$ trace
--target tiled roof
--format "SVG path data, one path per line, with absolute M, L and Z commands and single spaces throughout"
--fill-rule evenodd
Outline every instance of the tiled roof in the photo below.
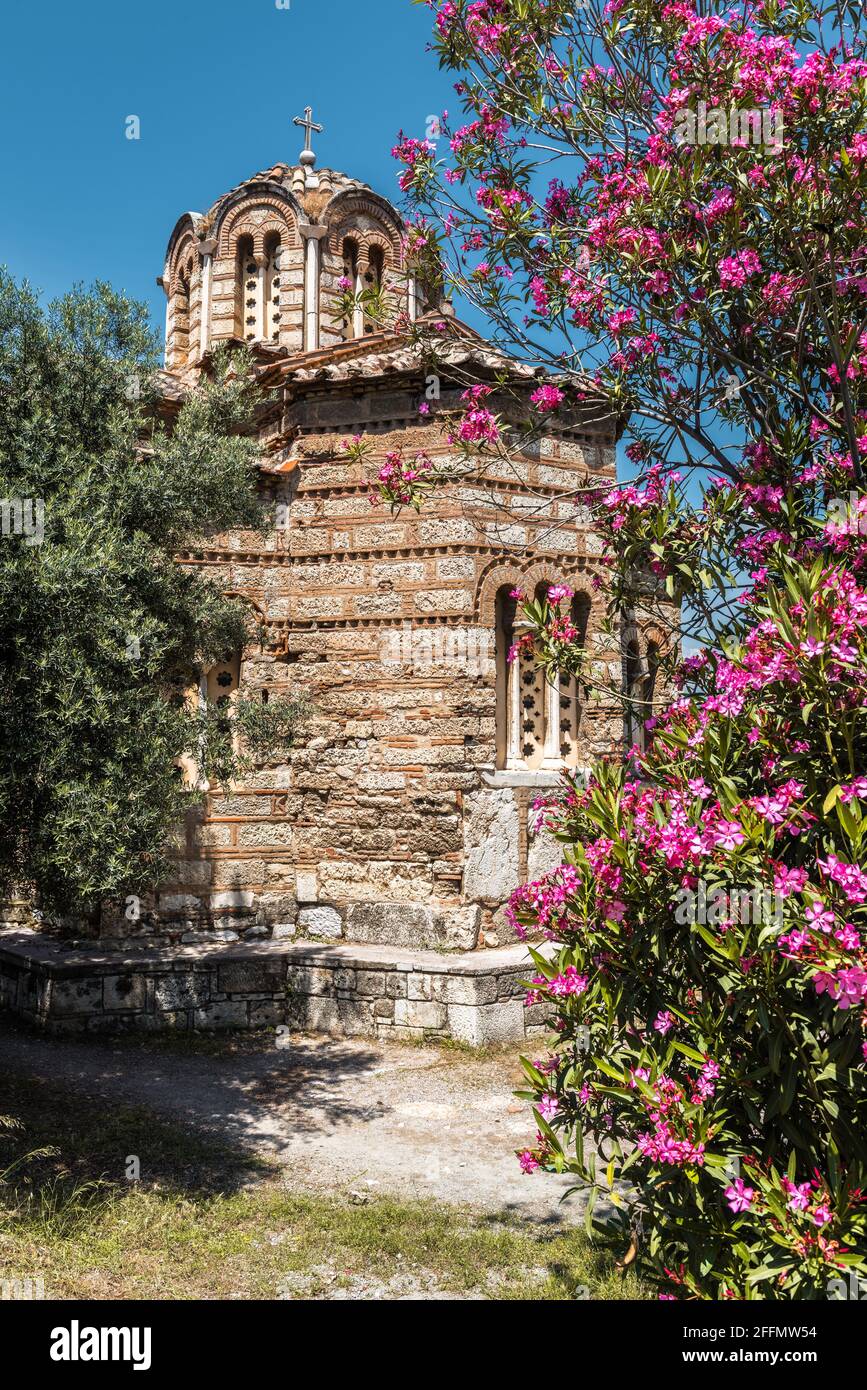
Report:
M 302 166 L 279 163 L 269 168 L 255 173 L 222 195 L 208 210 L 208 219 L 215 219 L 221 207 L 249 187 L 264 182 L 281 183 L 299 200 L 312 189 L 310 183 L 305 181 L 305 171 Z M 364 182 L 354 179 L 342 172 L 326 168 L 313 170 L 313 176 L 317 181 L 316 192 L 331 195 L 351 189 L 373 194 L 374 190 Z
M 502 374 L 512 382 L 557 381 L 556 375 L 543 365 L 533 366 L 514 357 L 489 343 L 467 325 L 453 317 L 434 314 L 427 316 L 427 324 L 443 323 L 444 332 L 425 334 L 424 341 L 410 341 L 406 335 L 387 332 L 341 343 L 312 352 L 291 355 L 286 349 L 267 349 L 261 354 L 258 375 L 263 385 L 299 386 L 377 379 L 395 375 L 416 373 L 434 362 L 441 367 L 462 370 L 474 380 L 479 373 L 492 377 Z M 598 389 L 587 383 L 588 394 L 598 395 Z M 269 365 L 266 354 L 275 357 Z

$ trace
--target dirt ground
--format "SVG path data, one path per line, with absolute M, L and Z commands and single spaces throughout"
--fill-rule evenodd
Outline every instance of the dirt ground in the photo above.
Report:
M 142 1105 L 212 1135 L 243 1152 L 278 1160 L 288 1187 L 346 1195 L 361 1203 L 376 1195 L 435 1198 L 547 1224 L 574 1223 L 584 1214 L 580 1196 L 562 1200 L 572 1180 L 547 1176 L 542 1180 L 522 1175 L 513 1152 L 534 1139 L 530 1108 L 512 1094 L 521 1081 L 517 1047 L 478 1055 L 446 1047 L 294 1035 L 280 1038 L 273 1032 L 219 1037 L 120 1039 L 47 1038 L 4 1022 L 0 1027 L 0 1067 L 60 1082 L 107 1103 Z

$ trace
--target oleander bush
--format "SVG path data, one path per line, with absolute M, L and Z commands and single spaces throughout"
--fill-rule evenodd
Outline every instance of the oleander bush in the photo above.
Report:
M 608 593 L 613 631 L 642 613 L 669 632 L 668 697 L 628 755 L 596 766 L 586 787 L 572 780 L 537 813 L 563 844 L 563 867 L 516 892 L 511 906 L 518 931 L 538 938 L 529 1002 L 544 1005 L 558 1038 L 551 1055 L 525 1064 L 539 1135 L 520 1155 L 525 1170 L 568 1171 L 611 1200 L 589 1217 L 670 1298 L 817 1298 L 867 1270 L 865 1135 L 865 872 L 867 514 L 867 234 L 867 59 L 861 6 L 632 0 L 438 0 L 433 47 L 455 77 L 461 121 L 443 115 L 441 139 L 401 136 L 395 149 L 412 220 L 406 248 L 419 276 L 459 294 L 485 316 L 493 341 L 548 373 L 532 393 L 528 413 L 500 408 L 507 382 L 468 383 L 461 416 L 442 419 L 451 446 L 445 458 L 389 456 L 375 478 L 376 496 L 392 506 L 421 506 L 432 487 L 481 471 L 554 423 L 596 416 L 620 430 L 626 479 L 611 487 L 588 475 L 577 495 L 605 543 L 594 584 Z M 599 674 L 570 621 L 567 588 L 557 584 L 545 600 L 526 599 L 524 637 L 545 672 L 575 675 L 588 702 Z M 442 323 L 412 327 L 435 363 Z

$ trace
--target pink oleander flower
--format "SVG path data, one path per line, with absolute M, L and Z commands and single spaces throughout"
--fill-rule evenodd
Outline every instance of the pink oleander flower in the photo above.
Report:
M 827 993 L 840 1009 L 844 1011 L 860 1004 L 867 994 L 867 973 L 859 967 L 854 966 L 833 971 L 820 971 L 812 979 L 817 994 Z
M 847 803 L 854 799 L 867 799 L 867 777 L 862 776 L 855 779 L 851 782 L 842 786 L 840 790 L 840 800 Z
M 547 982 L 549 991 L 552 995 L 560 997 L 579 995 L 585 992 L 588 986 L 589 976 L 579 974 L 574 966 L 568 966 L 565 971 Z
M 554 1096 L 547 1092 L 542 1094 L 537 1103 L 537 1107 L 543 1119 L 549 1121 L 556 1116 L 560 1108 L 558 1099 Z
M 755 1189 L 745 1185 L 743 1179 L 737 1178 L 724 1192 L 731 1210 L 736 1213 L 742 1213 L 748 1211 L 752 1206 L 755 1194 Z
M 785 1175 L 781 1180 L 782 1187 L 789 1197 L 787 1204 L 788 1208 L 795 1212 L 804 1211 L 808 1209 L 811 1199 L 812 1186 L 810 1182 L 805 1182 L 801 1184 L 793 1184 Z
M 720 283 L 726 288 L 742 288 L 748 279 L 761 272 L 762 268 L 761 262 L 756 252 L 751 249 L 744 249 L 731 256 L 722 259 L 718 265 Z
M 530 395 L 530 399 L 540 412 L 548 412 L 557 409 L 562 403 L 565 395 L 561 389 L 552 385 L 546 384 L 541 386 Z
M 783 865 L 776 865 L 774 875 L 774 893 L 784 898 L 796 892 L 801 892 L 808 880 L 808 874 L 806 870 L 796 868 L 790 869 Z
M 537 1170 L 540 1166 L 539 1162 L 531 1151 L 526 1150 L 519 1153 L 519 1161 L 522 1172 L 526 1174 L 531 1174 Z
M 820 900 L 807 906 L 805 914 L 807 921 L 813 929 L 828 933 L 834 928 L 835 918 L 833 911 L 828 910 Z
M 654 1029 L 664 1036 L 667 1034 L 674 1025 L 675 1020 L 671 1012 L 666 1010 L 658 1013 L 653 1025 Z
M 568 586 L 564 584 L 549 586 L 548 593 L 548 598 L 553 603 L 558 603 L 565 599 L 571 599 L 574 595 L 574 591 Z
M 739 823 L 720 820 L 714 828 L 713 832 L 714 840 L 714 846 L 730 852 L 745 842 L 746 837 Z
M 467 408 L 458 428 L 458 437 L 465 442 L 494 442 L 499 439 L 499 428 L 495 418 L 483 402 L 491 393 L 492 388 L 486 386 L 476 385 L 463 392 L 462 399 L 468 403 Z

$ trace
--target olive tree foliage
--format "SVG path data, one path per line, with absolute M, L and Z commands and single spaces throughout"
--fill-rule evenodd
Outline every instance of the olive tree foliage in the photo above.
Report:
M 0 498 L 3 502 L 0 542 L 0 898 L 14 890 L 33 896 L 49 911 L 97 918 L 101 902 L 152 889 L 171 869 L 167 850 L 173 829 L 198 794 L 179 773 L 178 758 L 193 752 L 203 773 L 227 779 L 243 770 L 245 759 L 292 744 L 304 700 L 273 700 L 266 706 L 203 707 L 187 695 L 201 670 L 254 639 L 247 607 L 175 560 L 176 552 L 228 527 L 261 528 L 264 518 L 255 487 L 255 445 L 248 428 L 255 395 L 250 363 L 242 353 L 218 357 L 213 373 L 187 396 L 170 428 L 160 418 L 157 346 L 144 309 L 104 284 L 74 290 L 46 308 L 31 289 L 0 271 Z

